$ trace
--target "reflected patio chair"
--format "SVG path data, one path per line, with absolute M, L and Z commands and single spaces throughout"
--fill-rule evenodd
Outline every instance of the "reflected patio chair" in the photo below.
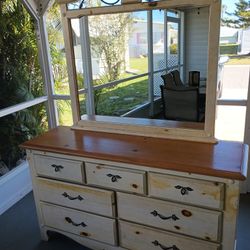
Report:
M 170 72 L 172 75 L 175 82 L 175 85 L 178 86 L 185 86 L 180 77 L 180 72 L 177 70 L 172 71 Z
M 197 87 L 189 87 L 181 86 L 169 87 L 162 85 L 159 87 L 161 88 L 161 92 L 163 107 L 164 118 L 170 120 L 185 121 L 189 121 L 198 122 L 199 120 L 199 92 Z
M 161 76 L 162 80 L 163 78 L 164 84 L 165 86 L 172 87 L 176 86 L 175 82 L 174 81 L 173 75 L 170 73 L 162 75 Z

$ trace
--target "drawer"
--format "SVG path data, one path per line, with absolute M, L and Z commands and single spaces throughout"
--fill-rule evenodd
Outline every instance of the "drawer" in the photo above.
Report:
M 129 249 L 138 250 L 158 250 L 162 249 L 185 250 L 219 250 L 220 246 L 216 243 L 212 243 L 201 240 L 195 239 L 188 237 L 178 235 L 171 233 L 149 228 L 144 226 L 134 224 L 126 222 L 120 221 L 119 226 L 120 243 L 122 247 Z
M 117 195 L 118 217 L 122 219 L 147 225 L 184 234 L 197 237 L 203 239 L 214 241 L 220 241 L 221 218 L 222 216 L 221 212 L 215 211 L 174 203 L 128 194 L 118 193 Z
M 110 244 L 115 246 L 116 242 L 116 224 L 115 220 L 83 212 L 77 211 L 72 209 L 59 207 L 60 206 L 50 205 L 45 203 L 41 203 L 42 212 L 45 224 L 47 226 L 78 235 Z
M 61 158 L 52 157 L 39 155 L 34 155 L 35 168 L 38 176 L 45 176 L 53 178 L 58 179 L 66 180 L 79 183 L 83 183 L 84 178 L 83 169 L 83 162 L 79 161 L 69 160 Z
M 73 184 L 69 184 L 58 181 L 54 181 L 41 178 L 37 178 L 37 183 L 39 195 L 39 199 L 43 201 L 52 203 L 81 210 L 108 216 L 114 216 L 114 210 L 115 212 L 114 203 L 114 192 L 110 191 L 102 190 Z
M 177 201 L 218 209 L 223 209 L 224 189 L 224 184 L 222 183 L 213 182 L 200 180 L 185 178 L 169 175 L 159 174 L 153 173 L 149 173 L 148 177 L 149 187 L 149 195 L 152 196 Z
M 144 171 L 130 170 L 120 168 L 101 164 L 87 163 L 85 164 L 87 184 L 90 184 L 121 190 L 129 192 L 144 194 L 146 185 L 145 186 L 146 179 L 146 175 Z

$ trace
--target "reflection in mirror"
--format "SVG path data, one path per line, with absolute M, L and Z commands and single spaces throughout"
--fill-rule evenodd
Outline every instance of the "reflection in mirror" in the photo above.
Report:
M 80 18 L 85 24 L 82 29 L 76 26 L 72 27 L 75 34 L 81 36 L 88 33 L 90 41 L 90 61 L 91 75 L 90 79 L 83 79 L 85 88 L 92 86 L 92 94 L 88 92 L 85 97 L 93 100 L 93 111 L 86 114 L 157 119 L 169 121 L 193 122 L 204 124 L 205 120 L 206 87 L 207 75 L 209 19 L 209 7 L 199 7 L 175 10 L 158 10 L 89 16 L 88 20 Z M 82 63 L 84 72 L 84 64 L 89 62 L 83 59 Z M 75 42 L 81 43 L 81 39 Z M 81 108 L 84 112 L 86 109 Z

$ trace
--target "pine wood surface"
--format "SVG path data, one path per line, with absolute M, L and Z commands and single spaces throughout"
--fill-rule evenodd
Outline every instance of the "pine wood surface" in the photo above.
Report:
M 247 146 L 241 143 L 235 142 L 220 141 L 216 144 L 165 139 L 147 137 L 116 134 L 100 132 L 77 130 L 73 130 L 69 127 L 60 126 L 44 134 L 22 144 L 23 148 L 64 154 L 120 162 L 178 171 L 212 176 L 240 180 L 245 180 L 245 174 L 244 163 L 247 156 Z

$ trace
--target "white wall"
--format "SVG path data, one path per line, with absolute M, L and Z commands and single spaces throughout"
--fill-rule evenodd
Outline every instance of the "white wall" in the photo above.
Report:
M 0 178 L 0 215 L 10 208 L 12 206 L 21 199 L 32 190 L 31 178 L 29 170 L 28 164 L 29 163 L 25 162 L 20 165 Z
M 188 78 L 188 72 L 193 70 L 200 71 L 202 77 L 207 77 L 207 68 L 208 46 L 208 29 L 209 11 L 208 7 L 204 8 L 200 8 L 199 11 L 197 8 L 185 11 L 185 49 L 184 47 L 185 53 L 185 63 L 186 81 Z

